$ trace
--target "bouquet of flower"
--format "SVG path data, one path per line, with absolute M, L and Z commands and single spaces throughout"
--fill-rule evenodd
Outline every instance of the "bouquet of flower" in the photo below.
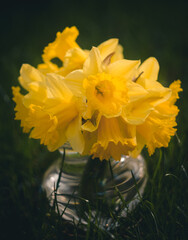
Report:
M 108 160 L 111 157 L 116 160 L 120 160 L 121 155 L 137 156 L 146 145 L 150 155 L 153 154 L 156 148 L 167 147 L 171 137 L 176 133 L 176 117 L 179 110 L 174 104 L 178 98 L 178 92 L 182 91 L 180 84 L 180 80 L 174 81 L 168 88 L 161 85 L 158 81 L 159 64 L 155 58 L 151 57 L 141 64 L 140 60 L 130 60 L 124 59 L 122 46 L 118 43 L 118 39 L 110 39 L 97 46 L 87 50 L 82 49 L 76 42 L 78 31 L 76 27 L 66 28 L 62 33 L 58 32 L 55 41 L 44 48 L 44 52 L 42 56 L 43 62 L 35 68 L 28 64 L 23 64 L 20 71 L 19 83 L 28 92 L 24 95 L 20 93 L 20 87 L 13 87 L 13 99 L 16 104 L 15 110 L 16 114 L 15 119 L 20 120 L 24 132 L 29 133 L 31 138 L 40 139 L 40 143 L 46 145 L 50 151 L 54 151 L 68 141 L 71 145 L 73 149 L 81 154 L 91 155 L 95 158 L 104 159 Z M 55 59 L 61 62 L 61 66 L 55 63 Z

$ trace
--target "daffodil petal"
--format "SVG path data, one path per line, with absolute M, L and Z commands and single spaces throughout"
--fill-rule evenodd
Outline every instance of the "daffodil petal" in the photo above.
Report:
M 66 103 L 67 102 L 70 101 L 73 95 L 69 88 L 67 86 L 64 81 L 64 77 L 61 76 L 57 74 L 51 73 L 46 75 L 46 81 L 48 98 L 64 99 Z
M 170 98 L 171 94 L 172 94 L 172 90 L 170 88 L 166 88 L 162 86 L 159 82 L 153 80 L 145 79 L 141 77 L 141 79 L 140 77 L 136 83 L 137 83 L 144 87 L 148 92 L 148 97 L 150 100 L 150 104 L 151 102 L 153 106 L 156 106 L 161 103 L 165 101 Z
M 135 60 L 129 60 L 123 59 L 118 61 L 117 61 L 110 64 L 107 69 L 107 72 L 113 76 L 122 76 L 128 78 L 132 78 L 134 76 L 135 72 L 135 71 L 138 67 L 140 63 L 140 61 L 139 60 L 133 61 Z
M 148 95 L 148 100 L 152 106 L 156 106 L 164 102 L 170 98 L 171 94 L 172 93 L 170 89 L 166 88 L 162 88 L 164 89 L 161 89 L 161 92 L 159 89 L 151 90 Z
M 92 48 L 87 59 L 86 60 L 83 66 L 83 71 L 85 75 L 92 75 L 96 74 L 100 72 L 102 72 L 102 62 L 100 54 L 100 52 L 96 47 L 92 47 Z
M 151 57 L 149 58 L 143 62 L 139 68 L 139 73 L 142 73 L 143 71 L 142 78 L 144 78 L 155 81 L 158 79 L 159 65 L 158 61 L 153 57 Z
M 111 62 L 116 62 L 114 61 L 122 60 L 124 58 L 123 53 L 123 48 L 119 43 L 114 54 L 111 59 Z
M 23 64 L 20 70 L 20 74 L 19 81 L 22 86 L 27 90 L 29 91 L 30 87 L 29 89 L 29 84 L 33 82 L 43 82 L 45 79 L 45 75 L 40 72 L 40 71 L 28 64 Z
M 29 93 L 24 96 L 23 100 L 23 104 L 27 107 L 28 107 L 32 104 L 41 106 L 45 102 L 47 95 L 47 91 L 46 87 L 43 82 L 33 82 L 29 84 L 28 83 L 29 89 Z
M 84 149 L 84 140 L 83 135 L 81 131 L 81 118 L 82 117 L 78 116 L 76 118 L 72 120 L 68 127 L 66 131 L 66 135 L 67 139 L 71 145 L 74 150 L 80 153 L 82 153 Z
M 123 111 L 122 116 L 125 121 L 130 124 L 134 125 L 138 125 L 143 123 L 151 112 L 152 111 L 154 110 L 153 106 L 147 101 L 147 98 L 146 100 L 142 100 L 131 103 L 123 109 Z M 138 106 L 140 107 L 135 107 Z
M 99 49 L 101 56 L 102 60 L 103 60 L 110 54 L 114 52 L 115 53 L 118 43 L 119 40 L 115 38 L 114 39 L 110 39 L 104 42 L 97 47 Z
M 83 81 L 85 77 L 84 72 L 83 74 L 83 70 L 76 70 L 74 71 L 73 71 L 67 75 L 64 79 L 64 80 L 66 84 L 75 96 L 81 96 L 79 97 L 83 96 L 84 92 L 83 85 Z
M 148 93 L 148 91 L 142 86 L 134 82 L 131 81 L 127 83 L 127 87 L 128 91 L 127 94 L 130 102 L 136 101 L 140 99 L 144 99 L 142 98 L 145 97 Z

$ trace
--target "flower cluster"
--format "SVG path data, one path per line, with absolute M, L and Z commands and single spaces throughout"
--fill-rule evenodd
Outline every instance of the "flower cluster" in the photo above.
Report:
M 40 139 L 41 144 L 47 145 L 49 151 L 53 151 L 57 149 L 67 141 L 71 144 L 72 148 L 82 154 L 93 155 L 93 158 L 106 159 L 112 157 L 116 160 L 119 160 L 122 154 L 136 156 L 140 153 L 144 146 L 147 146 L 150 156 L 155 150 L 155 148 L 167 147 L 171 137 L 175 134 L 176 118 L 179 110 L 174 104 L 178 98 L 178 92 L 182 90 L 180 87 L 180 80 L 174 81 L 169 88 L 164 87 L 157 81 L 159 69 L 159 65 L 156 59 L 151 57 L 141 64 L 139 60 L 130 60 L 124 59 L 122 51 L 122 46 L 118 44 L 118 39 L 109 39 L 96 47 L 92 47 L 91 50 L 84 50 L 75 42 L 79 32 L 76 27 L 66 28 L 62 33 L 58 32 L 55 41 L 44 48 L 43 59 L 43 63 L 39 65 L 35 68 L 27 64 L 23 64 L 20 71 L 19 81 L 21 85 L 28 93 L 24 95 L 20 93 L 20 87 L 13 87 L 13 100 L 17 103 L 15 108 L 16 114 L 15 119 L 20 120 L 24 132 L 30 132 L 30 138 Z M 59 66 L 53 62 L 57 59 L 62 62 L 62 66 Z

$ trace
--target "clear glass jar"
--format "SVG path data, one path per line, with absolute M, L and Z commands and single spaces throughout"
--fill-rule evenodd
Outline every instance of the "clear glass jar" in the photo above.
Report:
M 144 159 L 140 154 L 136 159 L 128 156 L 122 156 L 120 161 L 116 161 L 112 159 L 100 161 L 99 159 L 93 159 L 89 156 L 82 156 L 66 145 L 59 150 L 63 158 L 59 158 L 46 172 L 42 183 L 42 187 L 46 192 L 47 196 L 50 200 L 50 204 L 55 206 L 56 211 L 65 219 L 77 223 L 87 224 L 88 220 L 97 222 L 101 228 L 109 229 L 113 228 L 115 223 L 114 218 L 121 216 L 126 217 L 128 211 L 132 211 L 139 201 L 143 194 L 147 179 L 147 175 L 146 164 Z M 64 158 L 63 163 L 61 159 Z

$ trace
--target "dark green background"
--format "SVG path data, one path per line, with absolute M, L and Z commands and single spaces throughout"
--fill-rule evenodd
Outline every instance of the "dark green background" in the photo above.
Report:
M 151 56 L 156 57 L 160 64 L 159 81 L 167 86 L 176 79 L 181 79 L 184 91 L 180 95 L 178 103 L 180 110 L 178 118 L 178 134 L 181 141 L 180 147 L 174 138 L 169 149 L 173 149 L 169 155 L 172 162 L 163 159 L 166 169 L 166 173 L 170 171 L 181 181 L 181 187 L 171 179 L 166 187 L 171 190 L 170 194 L 177 196 L 169 208 L 163 207 L 167 198 L 169 199 L 168 193 L 159 195 L 165 198 L 158 202 L 151 198 L 149 194 L 145 196 L 153 203 L 161 235 L 156 235 L 154 230 L 141 226 L 141 234 L 132 239 L 152 239 L 159 239 L 182 239 L 186 236 L 187 212 L 186 196 L 188 187 L 187 176 L 187 156 L 188 108 L 188 48 L 187 17 L 188 5 L 186 1 L 85 1 L 26 1 L 7 1 L 1 6 L 0 19 L 0 215 L 1 225 L 0 238 L 9 239 L 13 236 L 17 236 L 21 239 L 62 239 L 65 234 L 67 240 L 67 232 L 72 234 L 74 240 L 73 228 L 62 224 L 56 225 L 56 217 L 47 218 L 48 204 L 40 188 L 41 179 L 45 170 L 59 153 L 48 153 L 45 147 L 39 145 L 39 141 L 28 139 L 27 135 L 23 134 L 18 122 L 13 120 L 14 116 L 11 87 L 18 85 L 19 70 L 23 62 L 36 66 L 41 62 L 41 56 L 44 46 L 55 39 L 56 32 L 61 31 L 67 26 L 77 26 L 80 32 L 78 42 L 82 48 L 89 49 L 112 37 L 120 38 L 120 43 L 124 48 L 124 56 L 129 59 L 141 59 L 142 61 Z M 154 163 L 148 163 L 151 179 L 158 157 L 158 151 L 153 158 Z M 183 212 L 180 216 L 175 213 L 168 213 L 169 209 L 175 209 L 178 205 Z M 162 178 L 162 174 L 158 173 L 159 178 L 155 179 L 157 185 Z M 155 187 L 150 183 L 148 193 Z M 123 239 L 123 231 L 121 229 L 119 239 Z M 167 224 L 167 228 L 163 229 L 162 223 Z M 180 172 L 183 165 L 185 172 Z

